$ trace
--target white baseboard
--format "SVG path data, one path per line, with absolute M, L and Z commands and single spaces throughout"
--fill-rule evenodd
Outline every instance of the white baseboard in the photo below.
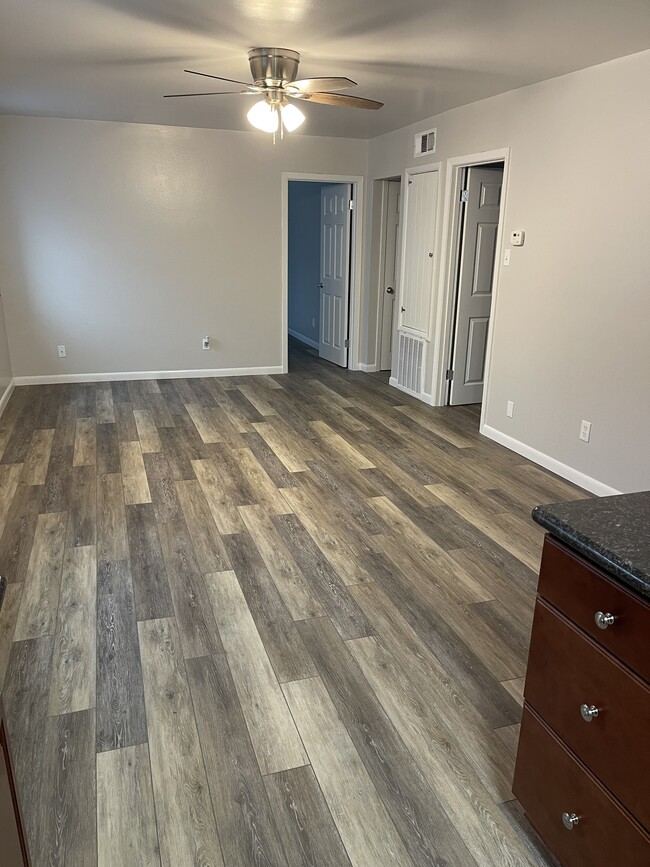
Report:
M 15 379 L 12 379 L 6 388 L 4 392 L 0 398 L 0 416 L 5 408 L 10 398 L 16 383 L 15 384 Z
M 148 371 L 111 372 L 107 373 L 90 373 L 26 376 L 18 376 L 14 378 L 14 385 L 30 385 L 114 381 L 162 379 L 193 378 L 268 375 L 274 375 L 283 373 L 282 365 L 274 366 L 239 368 Z
M 364 372 L 379 372 L 380 368 L 378 364 L 374 363 L 370 364 L 360 362 L 357 369 Z
M 293 329 L 289 328 L 288 331 L 289 335 L 311 347 L 317 350 L 319 349 L 319 343 L 308 337 L 298 332 Z
M 480 431 L 483 435 L 562 477 L 576 485 L 598 496 L 605 496 L 618 495 L 622 492 L 597 480 L 566 464 L 484 423 Z

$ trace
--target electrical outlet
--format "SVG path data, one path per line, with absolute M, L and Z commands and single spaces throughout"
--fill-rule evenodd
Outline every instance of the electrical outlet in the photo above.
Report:
M 64 358 L 67 356 L 66 349 L 65 345 L 58 345 L 57 347 L 58 357 L 60 358 Z
M 205 335 L 202 339 L 202 349 L 206 351 L 210 349 L 210 337 Z
M 580 430 L 579 436 L 580 440 L 586 442 L 590 442 L 590 436 L 592 423 L 590 421 L 582 420 Z
M 514 413 L 514 402 L 512 401 L 507 401 L 506 413 L 507 417 L 512 418 Z

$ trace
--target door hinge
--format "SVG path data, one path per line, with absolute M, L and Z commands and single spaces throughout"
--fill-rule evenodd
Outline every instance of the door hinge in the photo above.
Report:
M 344 342 L 344 348 L 348 348 L 349 346 L 349 340 L 347 337 Z
M 469 191 L 470 190 L 466 189 L 460 191 L 460 202 L 463 203 L 467 203 L 469 199 Z
M 350 211 L 353 211 L 354 209 L 354 200 L 350 200 L 348 206 Z
M 446 372 L 446 380 L 448 381 L 452 381 L 454 377 L 454 370 L 449 368 Z

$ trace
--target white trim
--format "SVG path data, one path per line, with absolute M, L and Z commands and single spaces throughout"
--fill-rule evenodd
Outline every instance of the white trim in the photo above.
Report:
M 12 378 L 5 390 L 3 394 L 0 398 L 0 414 L 1 416 L 10 398 L 16 384 L 16 380 Z
M 14 378 L 14 385 L 30 385 L 114 381 L 189 378 L 221 377 L 257 375 L 276 375 L 285 372 L 281 366 L 267 366 L 262 367 L 178 370 L 114 372 L 106 373 L 89 373 L 25 376 L 18 376 Z
M 289 181 L 310 181 L 328 184 L 348 183 L 353 185 L 354 208 L 351 221 L 350 300 L 348 370 L 359 370 L 362 287 L 364 249 L 363 244 L 365 191 L 363 175 L 347 175 L 319 174 L 300 172 L 283 172 L 281 176 L 282 189 L 281 194 L 282 267 L 281 271 L 282 287 L 282 372 L 288 372 L 288 203 Z
M 319 343 L 312 339 L 294 330 L 295 329 L 288 328 L 288 334 L 303 343 L 319 351 Z
M 358 369 L 363 372 L 379 372 L 380 368 L 379 364 L 373 363 L 367 364 L 359 361 Z
M 622 492 L 597 480 L 566 464 L 486 424 L 482 424 L 480 428 L 481 434 L 549 470 L 557 475 L 590 492 L 599 496 L 608 496 L 621 494 Z
M 497 231 L 491 314 L 488 327 L 481 423 L 484 421 L 488 398 L 494 327 L 497 313 L 499 280 L 501 271 L 502 248 L 506 213 L 510 156 L 510 147 L 506 147 L 483 152 L 450 158 L 446 162 L 446 181 L 444 199 L 444 212 L 442 220 L 441 254 L 435 303 L 432 307 L 433 321 L 431 327 L 433 351 L 432 356 L 432 397 L 434 406 L 445 406 L 447 401 L 447 382 L 445 374 L 449 364 L 452 334 L 453 304 L 455 291 L 457 223 L 459 211 L 458 194 L 461 169 L 469 166 L 500 162 L 504 163 L 500 217 Z

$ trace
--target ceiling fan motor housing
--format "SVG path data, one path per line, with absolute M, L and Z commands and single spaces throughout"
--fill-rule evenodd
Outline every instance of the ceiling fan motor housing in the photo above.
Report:
M 249 61 L 252 77 L 256 85 L 279 88 L 296 79 L 300 58 L 300 53 L 289 49 L 275 48 L 253 48 L 248 53 Z

